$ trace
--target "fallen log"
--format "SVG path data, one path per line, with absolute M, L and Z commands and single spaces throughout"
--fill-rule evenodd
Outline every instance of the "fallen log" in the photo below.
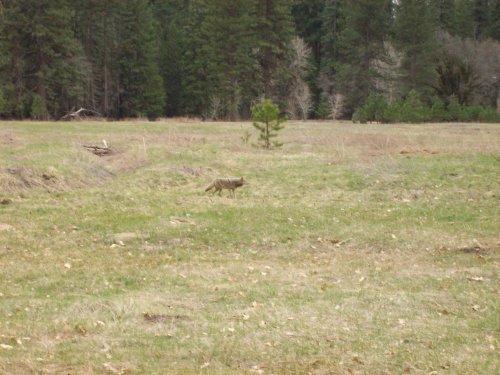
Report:
M 93 120 L 103 120 L 103 116 L 99 112 L 92 110 L 84 108 L 81 108 L 76 111 L 72 111 L 60 118 L 61 121 L 65 121 L 86 120 L 92 119 Z
M 112 153 L 112 151 L 110 148 L 95 146 L 86 145 L 82 145 L 84 148 L 98 156 L 102 156 L 107 155 Z
M 112 150 L 108 147 L 106 140 L 103 140 L 103 146 L 86 145 L 82 145 L 84 148 L 98 156 L 102 156 L 111 154 Z

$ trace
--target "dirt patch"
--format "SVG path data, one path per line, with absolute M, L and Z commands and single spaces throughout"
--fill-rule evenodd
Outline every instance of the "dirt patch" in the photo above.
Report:
M 96 165 L 90 165 L 90 166 L 86 168 L 86 173 L 90 178 L 91 176 L 92 181 L 96 181 L 101 182 L 114 176 L 115 174 L 106 168 L 101 165 L 94 164 Z
M 428 154 L 435 155 L 440 153 L 437 151 L 425 149 L 404 149 L 402 150 L 398 153 L 402 155 L 419 154 L 424 154 L 422 155 Z
M 113 235 L 113 238 L 115 242 L 124 241 L 122 242 L 133 240 L 139 238 L 140 236 L 139 234 L 132 232 L 126 232 L 122 233 L 117 233 Z
M 473 254 L 484 255 L 488 254 L 488 250 L 487 249 L 480 246 L 467 246 L 469 247 L 465 247 L 458 249 L 459 252 L 469 254 Z
M 172 225 L 196 225 L 196 223 L 192 220 L 187 218 L 181 217 L 170 217 L 169 222 Z
M 44 181 L 48 181 L 53 177 L 47 178 L 49 175 L 46 176 L 46 178 L 43 177 L 44 173 L 37 173 L 34 169 L 22 166 L 14 166 L 5 168 L 4 173 L 6 176 L 6 183 L 7 187 L 15 188 L 14 190 L 25 188 L 30 189 L 28 188 L 40 187 L 45 185 Z
M 61 171 L 53 167 L 48 167 L 41 170 L 36 168 L 20 165 L 10 166 L 0 170 L 0 190 L 6 193 L 18 193 L 33 189 L 44 189 L 48 191 L 67 191 L 76 188 L 81 188 L 87 186 L 100 184 L 114 175 L 104 165 L 96 164 L 83 164 L 79 166 L 76 162 L 72 167 L 72 171 Z
M 13 203 L 14 202 L 10 199 L 6 198 L 0 200 L 0 205 L 8 205 Z
M 113 154 L 106 156 L 106 165 L 112 174 L 127 173 L 136 171 L 145 167 L 149 164 L 147 157 L 142 150 L 136 149 L 129 151 L 125 152 L 118 148 L 113 148 Z
M 143 314 L 144 320 L 148 323 L 154 324 L 159 323 L 172 322 L 182 320 L 187 320 L 188 316 L 178 315 L 155 314 L 154 314 L 146 312 L 144 313 Z
M 19 142 L 17 138 L 13 133 L 9 132 L 0 132 L 0 144 L 5 145 L 13 145 Z
M 0 171 L 0 187 L 6 192 L 17 192 L 37 188 L 45 188 L 48 190 L 63 190 L 58 188 L 60 182 L 54 171 L 50 170 L 44 171 L 40 171 L 24 166 L 12 166 Z

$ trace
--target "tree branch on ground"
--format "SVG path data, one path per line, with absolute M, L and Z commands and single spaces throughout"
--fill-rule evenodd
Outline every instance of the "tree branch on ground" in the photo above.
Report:
M 96 120 L 103 120 L 104 118 L 102 114 L 96 111 L 88 109 L 82 108 L 79 109 L 75 111 L 72 111 L 67 114 L 59 119 L 62 121 L 70 121 L 87 120 L 91 119 Z

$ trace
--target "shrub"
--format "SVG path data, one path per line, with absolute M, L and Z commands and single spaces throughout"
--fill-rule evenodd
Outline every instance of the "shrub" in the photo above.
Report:
M 467 122 L 478 121 L 481 113 L 484 109 L 480 106 L 475 105 L 467 106 L 464 105 L 460 107 L 460 108 L 458 120 L 463 122 Z
M 431 118 L 430 109 L 421 101 L 420 94 L 415 90 L 411 90 L 404 101 L 402 107 L 401 117 L 400 121 L 405 122 L 422 122 L 429 121 Z
M 368 119 L 368 115 L 367 117 L 366 112 L 361 106 L 360 108 L 356 109 L 353 114 L 352 117 L 352 121 L 355 123 L 359 122 L 360 123 L 367 123 Z
M 322 119 L 326 119 L 330 117 L 331 117 L 331 111 L 328 103 L 325 97 L 321 97 L 320 102 L 319 102 L 316 110 L 315 113 L 316 118 Z
M 353 121 L 358 122 L 365 123 L 369 121 L 385 121 L 385 112 L 388 106 L 386 101 L 381 95 L 371 94 L 367 99 L 364 105 L 356 110 L 353 115 Z
M 446 110 L 446 108 L 444 102 L 438 97 L 436 96 L 431 99 L 430 118 L 433 121 L 438 122 L 445 121 L 449 121 L 450 119 L 449 113 Z
M 480 112 L 478 117 L 478 121 L 482 122 L 495 123 L 500 123 L 500 114 L 496 112 L 497 111 L 493 108 L 482 108 L 481 112 Z
M 401 121 L 403 109 L 403 103 L 399 101 L 395 101 L 395 102 L 390 103 L 384 112 L 384 120 L 389 123 Z
M 34 94 L 32 98 L 31 109 L 31 117 L 35 119 L 42 119 L 46 117 L 46 111 L 44 107 L 42 99 L 39 95 L 35 94 Z
M 415 123 L 431 121 L 453 121 L 472 122 L 476 121 L 485 122 L 500 122 L 500 115 L 492 108 L 487 108 L 477 105 L 461 105 L 455 96 L 449 97 L 447 107 L 439 97 L 435 97 L 431 98 L 430 107 L 421 100 L 420 95 L 417 91 L 411 90 L 405 99 L 387 104 L 383 98 L 375 95 L 371 95 L 362 107 L 357 108 L 353 116 L 353 121 L 365 122 L 369 121 L 396 122 L 402 122 Z
M 456 96 L 450 96 L 448 99 L 447 112 L 448 110 L 450 120 L 453 121 L 458 121 L 460 117 L 461 106 Z

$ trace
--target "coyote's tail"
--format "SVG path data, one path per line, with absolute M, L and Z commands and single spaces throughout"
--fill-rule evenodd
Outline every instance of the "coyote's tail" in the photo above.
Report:
M 206 192 L 210 190 L 215 187 L 215 183 L 213 181 L 210 185 L 205 188 L 205 192 Z

